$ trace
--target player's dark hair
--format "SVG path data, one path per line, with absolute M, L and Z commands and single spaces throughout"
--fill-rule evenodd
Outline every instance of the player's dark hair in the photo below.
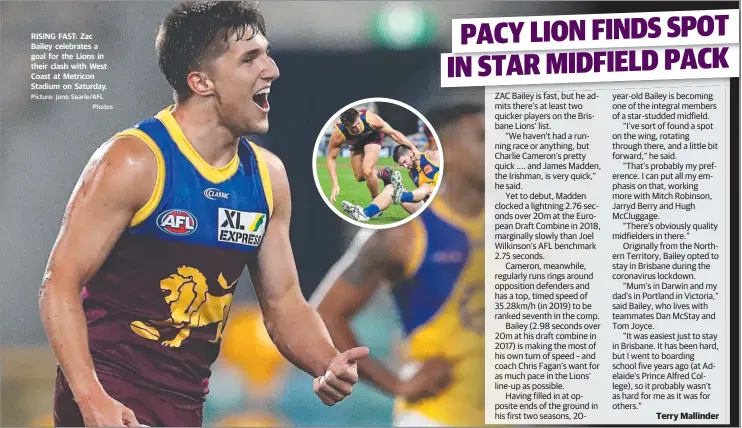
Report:
M 403 145 L 399 145 L 394 149 L 393 154 L 393 162 L 398 163 L 400 157 L 412 151 L 409 147 Z
M 449 106 L 441 106 L 430 109 L 425 116 L 431 124 L 432 128 L 438 130 L 451 124 L 466 116 L 475 115 L 484 113 L 484 106 L 480 104 L 463 103 Z
M 359 117 L 360 113 L 357 109 L 353 108 L 350 108 L 346 110 L 340 115 L 340 119 L 341 123 L 348 125 L 352 125 L 356 120 Z
M 259 34 L 266 35 L 265 20 L 252 3 L 237 1 L 210 1 L 204 2 L 184 1 L 167 15 L 159 27 L 156 39 L 156 47 L 159 67 L 175 93 L 176 101 L 182 101 L 193 95 L 186 80 L 189 73 L 203 66 L 229 49 L 229 39 L 234 36 L 237 40 L 242 39 L 247 33 L 252 38 Z

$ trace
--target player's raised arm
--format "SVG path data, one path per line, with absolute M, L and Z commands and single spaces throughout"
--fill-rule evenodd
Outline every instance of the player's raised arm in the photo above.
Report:
M 336 128 L 335 128 L 328 144 L 328 149 L 327 166 L 330 176 L 332 184 L 332 188 L 330 200 L 334 204 L 339 193 L 340 189 L 337 178 L 336 167 L 336 159 L 340 152 L 342 144 L 345 140 L 345 136 Z
M 284 167 L 280 160 L 266 150 L 261 150 L 268 164 L 273 193 L 274 209 L 256 261 L 250 268 L 251 277 L 262 311 L 267 332 L 283 356 L 296 366 L 315 377 L 313 388 L 324 404 L 332 405 L 340 401 L 350 394 L 353 386 L 358 380 L 356 361 L 366 356 L 368 348 L 357 348 L 341 353 L 336 349 L 322 320 L 314 308 L 307 303 L 301 292 L 289 236 L 291 209 L 291 199 L 288 181 Z
M 365 240 L 361 232 L 344 256 L 327 275 L 311 300 L 324 320 L 337 347 L 342 350 L 355 348 L 359 345 L 351 326 L 352 319 L 366 304 L 380 286 L 401 281 L 409 274 L 411 256 L 414 252 L 414 238 L 415 228 L 412 222 L 392 229 L 378 230 Z M 359 373 L 361 378 L 390 395 L 401 396 L 413 401 L 436 394 L 446 386 L 450 380 L 450 368 L 447 364 L 437 360 L 427 360 L 417 375 L 408 380 L 402 380 L 382 364 L 370 357 L 359 362 Z
M 393 128 L 379 116 L 371 112 L 367 112 L 366 117 L 367 122 L 375 128 L 388 135 L 398 144 L 409 147 L 413 152 L 416 158 L 419 158 L 420 152 L 416 146 L 412 142 L 408 140 L 404 134 Z
M 423 128 L 423 132 L 426 137 L 426 142 L 421 151 L 423 152 L 430 151 L 437 151 L 438 149 L 437 144 L 430 129 L 429 129 L 426 124 Z
M 144 206 L 154 190 L 157 172 L 155 155 L 144 143 L 135 137 L 126 136 L 112 139 L 97 150 L 88 163 L 73 191 L 65 212 L 61 228 L 46 266 L 39 295 L 39 308 L 43 324 L 51 346 L 79 406 L 85 422 L 89 426 L 116 426 L 137 424 L 133 412 L 111 398 L 103 389 L 97 377 L 89 349 L 86 320 L 80 295 L 83 285 L 96 273 L 118 239 L 139 209 Z

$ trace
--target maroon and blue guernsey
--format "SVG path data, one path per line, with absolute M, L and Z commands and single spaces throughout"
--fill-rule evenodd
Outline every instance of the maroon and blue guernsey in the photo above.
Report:
M 374 127 L 373 125 L 369 124 L 366 117 L 367 113 L 367 109 L 359 109 L 359 116 L 362 126 L 361 131 L 356 134 L 351 133 L 349 129 L 339 120 L 334 127 L 343 135 L 346 141 L 350 145 L 350 150 L 354 151 L 363 150 L 363 147 L 368 144 L 377 144 L 381 145 L 385 137 L 384 133 Z
M 90 348 L 97 371 L 104 375 L 118 377 L 156 394 L 186 405 L 200 406 L 205 400 L 212 364 L 218 356 L 221 338 L 229 313 L 237 280 L 248 262 L 255 257 L 265 233 L 272 209 L 272 196 L 268 172 L 259 148 L 243 138 L 240 142 L 238 153 L 230 163 L 221 168 L 212 167 L 202 159 L 190 144 L 168 108 L 118 135 L 136 135 L 148 144 L 158 158 L 158 180 L 152 198 L 137 214 L 98 272 L 83 288 L 83 302 L 88 326 Z

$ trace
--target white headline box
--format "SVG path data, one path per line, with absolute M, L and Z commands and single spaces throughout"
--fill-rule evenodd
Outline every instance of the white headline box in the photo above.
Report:
M 524 51 L 579 50 L 600 48 L 641 47 L 712 45 L 730 45 L 739 44 L 740 21 L 738 9 L 683 11 L 644 13 L 570 15 L 525 17 L 452 19 L 452 53 L 479 53 Z M 628 38 L 621 36 L 620 25 L 627 25 L 625 31 L 640 37 Z M 563 37 L 563 41 L 549 40 L 552 36 Z M 724 35 L 719 34 L 723 24 Z M 480 38 L 483 43 L 476 43 Z M 461 39 L 466 38 L 466 43 Z
M 494 54 L 441 54 L 441 87 L 469 87 L 492 86 L 573 83 L 640 81 L 739 77 L 739 45 L 726 46 L 707 46 L 633 49 L 629 50 L 615 49 L 598 49 L 583 51 L 533 52 Z M 594 63 L 588 72 L 577 72 L 580 65 L 585 66 L 590 60 Z M 647 61 L 656 61 L 656 68 L 646 69 Z M 624 71 L 607 71 L 620 63 Z M 464 74 L 462 70 L 467 70 L 466 63 L 470 64 L 470 77 Z M 719 61 L 719 55 L 724 48 L 723 63 Z M 696 61 L 696 68 L 692 68 L 689 61 Z M 618 56 L 612 52 L 626 52 Z M 527 74 L 529 62 L 531 74 Z M 666 70 L 666 64 L 670 64 L 670 68 Z M 644 70 L 637 69 L 644 65 Z

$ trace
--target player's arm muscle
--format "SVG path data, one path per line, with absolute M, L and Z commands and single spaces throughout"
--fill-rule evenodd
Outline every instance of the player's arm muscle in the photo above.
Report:
M 323 281 L 312 301 L 318 305 L 318 311 L 325 321 L 336 346 L 342 351 L 359 346 L 351 325 L 352 318 L 363 308 L 379 287 L 385 284 L 398 282 L 403 278 L 406 255 L 412 252 L 412 241 L 411 230 L 407 224 L 396 228 L 376 232 L 363 243 L 355 242 L 348 251 Z M 358 362 L 359 374 L 363 379 L 385 392 L 394 395 L 398 395 L 400 383 L 398 377 L 376 360 L 367 358 Z
M 407 139 L 405 135 L 393 128 L 379 116 L 368 111 L 366 118 L 367 122 L 375 128 L 388 135 L 398 144 L 406 146 L 413 150 L 416 154 L 418 151 L 417 147 Z
M 423 153 L 424 152 L 430 151 L 431 153 L 435 153 L 436 160 L 437 162 L 438 156 L 438 145 L 433 137 L 428 137 L 426 134 L 425 144 L 422 149 Z
M 336 159 L 340 153 L 342 144 L 346 140 L 342 133 L 335 129 L 332 134 L 331 138 L 328 144 L 328 151 L 327 166 L 331 179 L 333 186 L 337 184 L 336 163 Z
M 43 324 L 51 346 L 70 385 L 77 400 L 83 400 L 103 390 L 96 376 L 88 346 L 87 327 L 80 296 L 81 288 L 98 270 L 135 214 L 148 200 L 155 186 L 157 172 L 155 155 L 143 142 L 134 137 L 120 137 L 107 142 L 95 152 L 80 177 L 67 204 L 60 230 L 47 263 L 39 295 L 39 308 Z
M 264 156 L 268 164 L 274 198 L 274 210 L 256 260 L 249 268 L 252 281 L 262 310 L 265 326 L 269 335 L 283 356 L 296 366 L 315 377 L 325 374 L 331 359 L 340 353 L 333 345 L 326 327 L 314 308 L 307 303 L 301 292 L 289 235 L 291 211 L 291 197 L 288 181 L 284 167 L 279 159 L 264 149 Z

